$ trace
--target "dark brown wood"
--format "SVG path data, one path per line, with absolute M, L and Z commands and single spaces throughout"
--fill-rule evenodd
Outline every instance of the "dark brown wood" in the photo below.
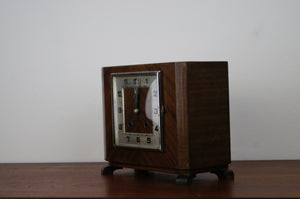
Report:
M 187 186 L 183 186 L 174 184 L 177 175 L 163 173 L 151 172 L 144 174 L 140 174 L 131 169 L 116 170 L 114 175 L 106 176 L 101 175 L 100 170 L 108 163 L 65 163 L 31 164 L 0 164 L 0 198 L 187 198 L 289 198 L 300 198 L 300 160 L 293 161 L 233 161 L 229 167 L 235 171 L 235 180 L 218 180 L 216 175 L 205 173 L 199 174 L 194 178 L 193 183 Z
M 148 93 L 149 89 L 150 88 L 137 88 L 139 94 L 138 97 L 138 107 L 139 111 L 138 113 L 134 113 L 135 106 L 135 102 L 133 97 L 134 95 L 134 88 L 126 88 L 125 87 L 124 92 L 125 122 L 125 128 L 126 132 L 135 132 L 151 134 L 153 133 L 153 125 L 152 120 L 148 119 L 146 116 L 146 106 L 145 108 L 146 102 L 146 97 Z
M 229 102 L 228 79 L 228 73 L 227 62 L 197 62 L 195 63 L 187 63 L 187 79 L 188 113 L 189 143 L 190 165 L 191 169 L 215 166 L 220 165 L 225 165 L 230 163 L 230 140 L 229 117 Z
M 112 165 L 139 169 L 175 173 L 183 175 L 192 175 L 199 172 L 222 170 L 227 168 L 230 161 L 230 143 L 229 118 L 228 72 L 227 62 L 175 62 L 169 63 L 108 67 L 103 67 L 105 112 L 106 158 Z M 165 109 L 163 120 L 163 152 L 132 148 L 118 147 L 113 146 L 112 133 L 111 80 L 111 73 L 146 71 L 157 71 L 161 71 L 161 75 L 162 103 Z M 133 109 L 134 101 L 126 104 L 130 109 L 126 117 L 132 120 L 136 117 L 130 110 Z M 128 96 L 133 97 L 132 91 L 128 89 Z M 138 129 L 144 128 L 142 123 L 138 125 Z M 125 101 L 130 101 L 126 97 Z
M 188 98 L 187 93 L 187 68 L 186 63 L 175 63 L 175 75 L 176 83 L 175 87 L 176 91 L 176 111 L 177 125 L 178 159 L 178 163 L 177 168 L 185 170 L 190 168 L 189 151 L 189 146 L 188 123 L 188 115 L 187 102 Z

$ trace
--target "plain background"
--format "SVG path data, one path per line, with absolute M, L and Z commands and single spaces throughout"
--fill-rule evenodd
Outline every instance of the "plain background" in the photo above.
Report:
M 169 0 L 103 1 L 30 0 L 24 1 L 0 0 L 0 162 L 87 162 L 104 160 L 103 121 L 101 67 L 105 66 L 176 61 L 218 61 L 223 60 L 229 63 L 232 160 L 284 159 L 300 159 L 300 84 L 299 80 L 300 70 L 300 22 L 300 1 L 253 0 L 243 1 L 186 0 L 178 1 Z

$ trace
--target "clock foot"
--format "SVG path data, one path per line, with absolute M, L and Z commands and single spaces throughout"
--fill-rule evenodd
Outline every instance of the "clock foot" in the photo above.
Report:
M 150 173 L 146 170 L 136 169 L 134 171 L 136 175 L 147 175 Z
M 176 184 L 179 185 L 185 185 L 191 183 L 193 179 L 196 175 L 194 174 L 190 175 L 178 175 L 176 179 Z
M 104 175 L 113 175 L 113 172 L 118 169 L 122 169 L 122 167 L 118 167 L 110 165 L 106 166 L 101 169 L 101 174 Z
M 233 180 L 234 178 L 234 172 L 231 170 L 227 168 L 224 169 L 216 170 L 210 172 L 216 174 L 218 177 L 218 179 L 223 180 L 228 179 Z

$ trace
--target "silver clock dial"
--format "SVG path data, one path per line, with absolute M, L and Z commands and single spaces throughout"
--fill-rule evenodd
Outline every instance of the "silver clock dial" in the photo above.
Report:
M 114 146 L 129 147 L 162 150 L 162 141 L 161 118 L 160 72 L 160 71 L 148 71 L 146 72 L 114 73 L 111 75 L 112 81 L 112 95 L 113 127 Z

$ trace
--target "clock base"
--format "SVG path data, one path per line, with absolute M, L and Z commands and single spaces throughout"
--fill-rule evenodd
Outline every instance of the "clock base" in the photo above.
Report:
M 234 173 L 232 170 L 228 169 L 228 166 L 224 167 L 210 170 L 209 172 L 214 174 L 217 175 L 218 179 L 221 180 L 233 180 L 234 178 Z M 179 185 L 184 185 L 192 183 L 193 179 L 195 178 L 197 173 L 208 172 L 206 171 L 201 171 L 203 172 L 199 172 L 188 174 L 179 174 L 176 179 L 176 184 Z M 119 166 L 107 165 L 109 166 L 104 166 L 101 171 L 101 174 L 104 175 L 113 175 L 113 172 L 118 169 L 122 169 L 124 168 Z M 140 175 L 146 175 L 148 174 L 148 170 L 140 169 L 134 169 L 135 174 Z

